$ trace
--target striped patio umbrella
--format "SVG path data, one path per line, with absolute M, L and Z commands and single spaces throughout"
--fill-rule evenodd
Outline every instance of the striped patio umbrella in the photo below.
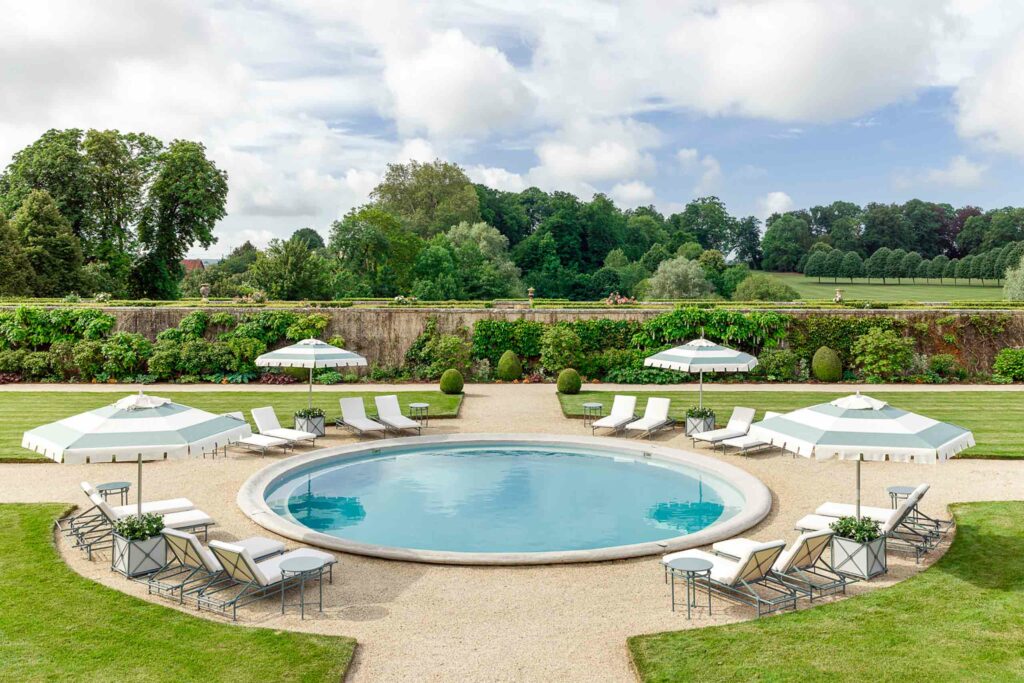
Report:
M 257 357 L 255 364 L 260 367 L 309 368 L 309 408 L 312 406 L 313 369 L 353 366 L 367 366 L 367 360 L 358 354 L 331 345 L 317 339 L 306 339 L 293 345 L 272 351 Z
M 742 372 L 752 370 L 758 363 L 757 359 L 749 354 L 716 344 L 701 337 L 679 346 L 655 354 L 645 359 L 644 366 L 669 369 L 690 373 L 699 373 L 699 404 L 702 408 L 703 373 L 708 372 Z
M 864 461 L 889 461 L 932 464 L 944 461 L 975 444 L 972 432 L 964 428 L 900 409 L 859 393 L 766 419 L 751 426 L 750 436 L 806 457 L 822 460 L 834 458 L 857 461 L 857 516 L 860 517 L 860 496 L 861 486 L 860 463 Z
M 138 487 L 136 491 L 141 514 L 142 461 L 184 458 L 197 455 L 251 435 L 251 430 L 246 421 L 223 415 L 218 415 L 175 403 L 166 398 L 146 395 L 140 391 L 115 403 L 30 430 L 23 434 L 22 446 L 42 454 L 60 463 L 73 464 L 123 462 L 138 462 Z

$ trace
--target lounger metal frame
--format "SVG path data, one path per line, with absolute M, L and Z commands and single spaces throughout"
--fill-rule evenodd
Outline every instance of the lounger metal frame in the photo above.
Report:
M 788 608 L 796 609 L 798 596 L 795 589 L 785 584 L 771 580 L 767 573 L 764 578 L 758 581 L 750 582 L 741 579 L 735 584 L 726 584 L 715 580 L 698 577 L 698 581 L 705 581 L 713 593 L 755 608 L 758 617 Z M 769 593 L 767 597 L 757 592 L 755 586 L 763 589 Z
M 812 602 L 817 598 L 846 593 L 846 585 L 856 580 L 836 573 L 820 556 L 813 566 L 801 568 L 795 568 L 786 573 L 772 571 L 769 578 L 789 588 L 806 597 Z
M 365 434 L 373 434 L 382 437 L 389 431 L 389 426 L 383 423 L 379 423 L 383 429 L 381 430 L 364 430 L 351 424 L 346 422 L 342 416 L 335 419 L 335 426 L 339 428 L 350 430 L 358 436 L 362 436 Z M 367 414 L 367 419 L 373 419 Z
M 664 422 L 648 429 L 643 432 L 636 437 L 640 439 L 644 438 L 651 439 L 652 435 L 666 429 L 674 429 L 677 422 L 674 418 L 668 417 Z

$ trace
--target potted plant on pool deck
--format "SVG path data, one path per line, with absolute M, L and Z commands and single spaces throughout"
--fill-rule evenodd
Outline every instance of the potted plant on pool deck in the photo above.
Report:
M 323 409 L 314 407 L 297 410 L 294 415 L 294 429 L 315 434 L 318 436 L 325 436 L 325 413 Z
M 844 575 L 866 580 L 887 572 L 886 551 L 886 538 L 881 533 L 878 522 L 873 519 L 851 517 L 842 517 L 829 525 L 834 533 L 831 543 L 831 551 L 832 569 L 836 572 Z
M 164 527 L 162 515 L 148 513 L 140 516 L 130 515 L 115 522 L 112 534 L 112 547 L 111 568 L 131 578 L 155 572 L 166 564 L 166 542 L 161 532 Z
M 696 406 L 692 406 L 686 411 L 685 426 L 685 434 L 688 435 L 715 430 L 715 412 L 709 408 Z

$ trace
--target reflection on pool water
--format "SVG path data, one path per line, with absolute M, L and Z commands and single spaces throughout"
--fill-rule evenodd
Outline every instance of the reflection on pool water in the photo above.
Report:
M 286 474 L 265 491 L 268 505 L 282 517 L 323 533 L 361 543 L 426 550 L 462 552 L 536 552 L 593 549 L 667 539 L 694 532 L 734 516 L 743 506 L 743 496 L 723 479 L 683 465 L 670 465 L 589 447 L 503 444 L 459 446 L 437 444 L 387 453 L 329 460 L 312 468 Z

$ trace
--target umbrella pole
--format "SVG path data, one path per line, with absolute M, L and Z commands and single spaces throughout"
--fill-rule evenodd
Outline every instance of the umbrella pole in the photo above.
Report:
M 856 475 L 857 479 L 856 484 L 856 516 L 859 521 L 861 517 L 861 471 L 862 455 L 859 455 L 856 464 Z
M 702 400 L 703 378 L 703 371 L 700 371 L 699 376 L 699 408 L 702 408 Z
M 309 372 L 309 381 L 308 404 L 308 408 L 312 409 L 312 399 L 313 377 L 313 369 L 314 368 L 310 367 Z
M 141 504 L 142 498 L 141 481 L 142 483 L 142 456 L 139 452 L 137 463 L 137 489 L 136 493 L 137 497 L 137 516 L 141 518 L 142 512 Z

